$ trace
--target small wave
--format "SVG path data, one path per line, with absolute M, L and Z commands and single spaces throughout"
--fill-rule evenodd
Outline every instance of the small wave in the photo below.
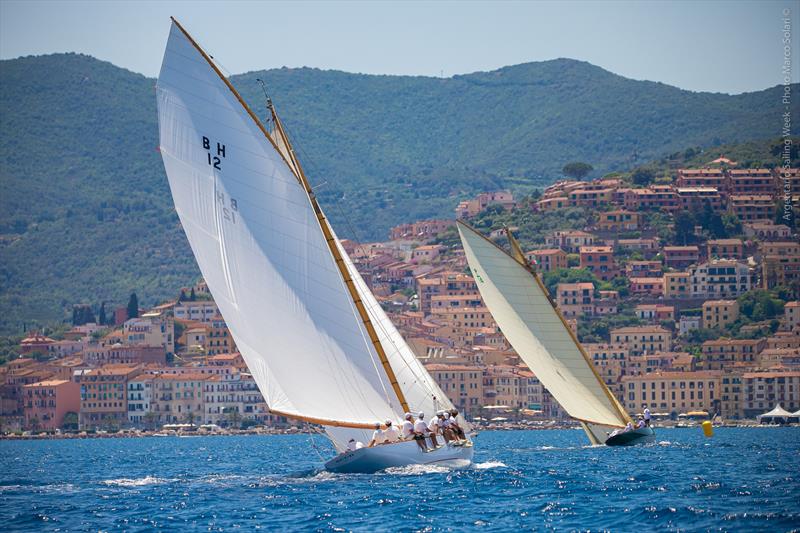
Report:
M 669 441 L 659 441 L 658 444 L 660 446 L 670 446 L 672 443 Z
M 488 461 L 481 463 L 474 463 L 473 466 L 474 469 L 481 469 L 504 468 L 508 466 L 500 461 Z
M 175 480 L 164 479 L 152 476 L 145 476 L 147 477 L 137 479 L 125 478 L 106 480 L 100 481 L 101 484 L 109 486 L 130 487 L 134 487 L 150 485 L 155 485 L 167 483 Z

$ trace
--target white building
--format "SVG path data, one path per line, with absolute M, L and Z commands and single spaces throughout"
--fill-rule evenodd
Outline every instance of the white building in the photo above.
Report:
M 150 374 L 141 374 L 128 381 L 127 390 L 128 420 L 131 425 L 139 427 L 145 426 L 147 422 L 146 414 L 151 411 L 151 404 L 153 396 L 153 382 L 154 376 Z
M 219 313 L 216 303 L 212 301 L 203 300 L 205 301 L 184 301 L 176 304 L 173 311 L 176 319 L 197 321 L 207 323 L 211 322 L 214 317 Z
M 690 268 L 690 277 L 691 293 L 693 297 L 705 297 L 717 299 L 726 299 L 735 298 L 751 289 L 750 268 L 745 264 L 730 260 L 713 260 L 708 262 L 697 265 Z

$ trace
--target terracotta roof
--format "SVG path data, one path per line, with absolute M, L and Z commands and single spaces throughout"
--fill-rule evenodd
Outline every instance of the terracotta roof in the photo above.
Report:
M 56 386 L 64 384 L 70 382 L 67 380 L 47 380 L 31 384 L 25 385 L 24 388 L 43 387 L 52 386 Z

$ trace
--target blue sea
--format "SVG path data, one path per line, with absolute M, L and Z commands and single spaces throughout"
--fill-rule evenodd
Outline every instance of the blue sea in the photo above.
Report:
M 629 448 L 587 447 L 582 430 L 483 432 L 476 438 L 476 463 L 469 469 L 455 470 L 439 467 L 407 467 L 372 475 L 335 475 L 321 470 L 322 461 L 334 452 L 324 437 L 303 435 L 139 438 L 0 442 L 0 529 L 7 531 L 189 530 L 430 531 L 480 531 L 605 529 L 623 531 L 659 530 L 800 531 L 800 428 L 717 429 L 714 438 L 706 439 L 699 428 L 658 430 L 658 444 Z

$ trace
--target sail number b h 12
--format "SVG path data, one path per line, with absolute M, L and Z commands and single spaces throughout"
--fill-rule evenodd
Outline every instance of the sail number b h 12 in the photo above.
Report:
M 221 170 L 221 162 L 225 157 L 225 145 L 219 142 L 216 142 L 216 155 L 212 155 L 211 140 L 203 135 L 202 140 L 203 149 L 207 150 L 207 161 L 210 166 L 217 170 Z

